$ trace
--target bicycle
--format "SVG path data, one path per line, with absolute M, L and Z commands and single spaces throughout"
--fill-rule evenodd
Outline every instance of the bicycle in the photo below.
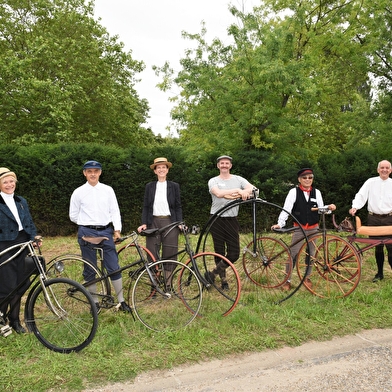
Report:
M 65 278 L 58 278 L 50 279 L 46 273 L 45 262 L 38 245 L 41 240 L 33 240 L 14 245 L 0 252 L 0 257 L 9 252 L 16 252 L 0 264 L 0 268 L 12 260 L 27 248 L 28 254 L 25 261 L 26 269 L 26 277 L 6 298 L 1 299 L 0 304 L 6 303 L 22 287 L 30 280 L 24 311 L 24 318 L 27 329 L 32 332 L 43 345 L 53 351 L 63 353 L 78 352 L 87 346 L 93 339 L 96 333 L 98 324 L 98 316 L 92 296 L 83 286 L 75 281 Z M 6 321 L 11 309 L 5 314 L 1 314 L 0 320 L 7 337 L 10 332 L 6 327 Z
M 181 227 L 180 233 L 184 246 L 168 257 L 170 259 L 179 259 L 183 264 L 192 269 L 198 279 L 202 285 L 204 295 L 201 315 L 216 314 L 226 316 L 232 312 L 238 303 L 241 293 L 241 287 L 239 275 L 232 263 L 225 257 L 214 252 L 201 252 L 195 253 L 191 244 L 189 230 L 184 222 L 174 222 L 164 227 L 144 230 L 140 234 L 144 236 L 156 237 L 162 234 L 167 235 L 177 227 Z M 193 276 L 187 274 L 187 269 L 178 270 L 179 278 L 185 285 L 190 283 Z M 228 268 L 215 277 L 211 272 L 221 260 L 227 264 Z M 125 257 L 125 250 L 128 254 L 127 257 L 133 258 L 132 253 L 132 246 L 128 245 L 119 250 L 119 258 Z M 153 259 L 154 256 L 144 247 L 145 252 Z
M 201 285 L 194 272 L 187 266 L 177 261 L 165 260 L 155 261 L 151 253 L 138 243 L 138 234 L 134 232 L 119 239 L 118 244 L 131 237 L 131 242 L 119 250 L 119 254 L 126 249 L 133 249 L 132 258 L 122 258 L 123 264 L 120 268 L 110 273 L 105 269 L 104 254 L 101 244 L 109 238 L 105 237 L 82 237 L 86 244 L 97 251 L 98 261 L 97 266 L 78 255 L 64 255 L 57 258 L 48 266 L 49 273 L 58 276 L 67 276 L 79 281 L 83 278 L 84 269 L 90 269 L 96 277 L 92 280 L 81 283 L 91 292 L 98 309 L 120 308 L 112 293 L 110 281 L 111 276 L 118 273 L 126 273 L 126 279 L 123 279 L 123 288 L 128 287 L 126 298 L 137 318 L 149 329 L 159 331 L 184 327 L 192 322 L 198 314 L 202 303 L 202 290 Z M 187 285 L 175 278 L 179 271 L 186 271 L 187 275 L 192 276 Z M 172 271 L 170 275 L 164 271 Z
M 274 233 L 268 233 L 272 224 L 271 217 L 276 218 L 283 208 L 275 204 L 258 198 L 258 189 L 255 188 L 251 197 L 246 200 L 236 199 L 231 201 L 210 217 L 208 221 L 202 229 L 196 248 L 196 252 L 203 251 L 214 251 L 214 243 L 211 231 L 220 218 L 228 216 L 237 219 L 226 219 L 225 224 L 239 226 L 238 238 L 233 238 L 233 243 L 239 242 L 238 257 L 234 264 L 240 276 L 241 288 L 241 302 L 245 304 L 263 301 L 278 303 L 285 301 L 297 292 L 303 283 L 303 279 L 299 279 L 295 276 L 291 278 L 291 288 L 287 291 L 283 289 L 285 284 L 290 278 L 293 267 L 293 262 L 289 248 L 284 241 L 284 236 Z M 298 228 L 303 232 L 305 246 L 308 245 L 306 235 L 302 228 Z M 293 222 L 298 222 L 290 213 L 286 211 Z M 220 233 L 214 233 L 215 237 L 219 237 Z M 227 239 L 223 232 L 221 238 Z M 306 267 L 302 274 L 306 273 Z
M 361 219 L 357 216 L 355 216 L 355 226 L 351 222 L 349 226 L 350 227 L 342 228 L 342 224 L 337 225 L 334 218 L 333 223 L 337 231 L 345 231 L 352 234 L 347 237 L 347 241 L 354 246 L 357 252 L 359 257 L 362 265 L 362 259 L 364 252 L 365 252 L 379 245 L 392 245 L 392 226 L 368 226 L 362 225 Z M 364 237 L 357 237 L 357 235 L 370 236 L 366 238 Z M 344 219 L 348 220 L 349 218 Z
M 327 232 L 325 220 L 325 215 L 330 212 L 327 206 L 312 209 L 318 211 L 322 218 L 321 226 L 319 232 L 308 237 L 309 247 L 302 246 L 298 253 L 297 272 L 301 280 L 305 267 L 309 266 L 309 270 L 305 273 L 311 278 L 311 283 L 303 282 L 304 286 L 314 295 L 324 298 L 335 297 L 333 298 L 345 297 L 351 294 L 355 289 L 359 283 L 361 274 L 361 260 L 356 250 L 351 243 L 340 237 Z M 284 228 L 279 231 L 284 233 Z

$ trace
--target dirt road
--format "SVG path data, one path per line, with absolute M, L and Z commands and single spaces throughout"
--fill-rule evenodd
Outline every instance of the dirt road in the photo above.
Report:
M 94 392 L 122 392 L 126 391 L 151 392 L 189 391 L 194 392 L 264 391 L 273 392 L 288 391 L 292 392 L 345 391 L 349 392 L 368 391 L 392 391 L 391 365 L 392 361 L 392 329 L 386 330 L 367 330 L 355 335 L 338 338 L 325 342 L 311 342 L 295 348 L 286 348 L 235 356 L 221 360 L 215 360 L 188 366 L 180 366 L 172 369 L 141 374 L 134 382 L 113 384 L 100 388 L 94 388 Z

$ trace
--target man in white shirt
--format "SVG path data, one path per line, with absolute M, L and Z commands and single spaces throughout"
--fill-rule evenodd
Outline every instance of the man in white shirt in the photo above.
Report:
M 85 184 L 75 189 L 71 197 L 69 212 L 70 220 L 78 225 L 78 241 L 83 257 L 97 265 L 97 255 L 95 249 L 81 237 L 96 237 L 101 236 L 109 238 L 102 243 L 105 267 L 109 273 L 119 269 L 118 257 L 114 241 L 121 236 L 122 223 L 121 222 L 121 216 L 115 193 L 112 187 L 98 181 L 102 172 L 102 165 L 96 161 L 87 161 L 83 167 L 83 173 L 87 180 Z M 111 281 L 117 296 L 120 305 L 120 309 L 125 312 L 131 312 L 130 306 L 124 301 L 121 272 L 111 275 Z M 94 272 L 89 268 L 85 268 L 83 275 L 86 282 L 93 280 L 95 277 Z
M 379 176 L 368 179 L 362 186 L 356 195 L 352 203 L 352 207 L 348 212 L 354 216 L 358 210 L 367 203 L 368 215 L 367 224 L 370 226 L 381 226 L 392 225 L 392 180 L 389 176 L 392 170 L 390 161 L 383 160 L 378 163 L 377 171 Z M 383 272 L 384 261 L 385 257 L 383 244 L 375 247 L 375 255 L 378 271 L 373 280 L 373 282 L 381 281 L 384 277 Z M 386 245 L 389 265 L 392 267 L 392 245 Z

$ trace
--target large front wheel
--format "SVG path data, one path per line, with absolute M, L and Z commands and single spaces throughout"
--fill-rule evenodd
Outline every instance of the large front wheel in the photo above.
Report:
M 97 331 L 98 321 L 97 311 L 92 296 L 81 284 L 65 278 L 56 278 L 48 280 L 37 286 L 26 304 L 26 312 L 27 318 L 25 321 L 27 326 L 35 335 L 42 344 L 53 351 L 63 353 L 77 352 L 86 347 L 93 339 Z
M 300 279 L 304 278 L 303 273 L 308 265 L 307 275 L 308 279 L 304 279 L 304 285 L 309 291 L 318 296 L 327 298 L 332 297 L 343 297 L 347 296 L 353 292 L 357 286 L 360 280 L 361 270 L 360 258 L 354 246 L 340 237 L 328 234 L 323 241 L 323 234 L 317 234 L 308 238 L 309 247 L 302 246 L 298 254 L 297 271 Z
M 138 319 L 148 328 L 156 331 L 169 330 L 174 330 L 185 327 L 192 322 L 199 313 L 202 302 L 202 286 L 196 275 L 191 268 L 177 261 L 166 260 L 153 263 L 139 273 L 132 290 L 132 303 L 133 309 Z M 181 279 L 182 276 L 188 276 L 186 280 Z

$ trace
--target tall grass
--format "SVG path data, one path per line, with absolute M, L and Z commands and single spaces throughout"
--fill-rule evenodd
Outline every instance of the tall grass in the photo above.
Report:
M 185 329 L 174 332 L 157 333 L 147 329 L 139 322 L 135 322 L 130 315 L 107 310 L 99 315 L 100 325 L 96 336 L 92 343 L 81 352 L 66 355 L 52 352 L 42 346 L 33 334 L 19 335 L 14 333 L 6 338 L 0 337 L 0 371 L 3 390 L 9 391 L 78 391 L 96 386 L 118 381 L 131 380 L 142 372 L 154 369 L 169 368 L 180 364 L 191 363 L 251 351 L 255 352 L 287 346 L 296 346 L 311 340 L 322 341 L 357 332 L 363 329 L 386 328 L 392 326 L 392 313 L 390 309 L 392 294 L 392 273 L 385 266 L 385 279 L 377 284 L 371 282 L 375 272 L 375 264 L 372 251 L 368 251 L 363 264 L 361 283 L 351 295 L 342 299 L 323 299 L 313 296 L 303 288 L 286 301 L 279 305 L 261 301 L 239 305 L 228 317 L 210 315 L 197 319 Z M 76 238 L 48 238 L 44 240 L 43 253 L 47 259 L 60 253 L 78 253 Z

